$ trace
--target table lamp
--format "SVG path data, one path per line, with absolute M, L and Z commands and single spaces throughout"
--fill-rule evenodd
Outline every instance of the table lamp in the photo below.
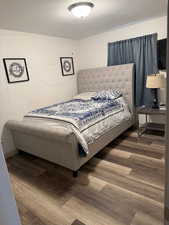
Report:
M 164 88 L 165 86 L 165 79 L 163 74 L 151 74 L 153 75 L 148 75 L 147 77 L 146 88 L 150 88 L 152 90 L 153 98 L 153 103 L 152 108 L 157 109 L 159 108 L 158 92 L 159 87 L 160 88 Z

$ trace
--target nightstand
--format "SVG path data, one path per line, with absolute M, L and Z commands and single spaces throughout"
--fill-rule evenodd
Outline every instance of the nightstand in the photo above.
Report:
M 153 123 L 148 121 L 148 116 L 153 115 L 160 115 L 164 117 L 164 122 L 166 118 L 166 108 L 162 109 L 154 109 L 150 107 L 143 106 L 141 107 L 136 108 L 136 112 L 137 126 L 137 133 L 139 138 L 146 130 L 147 130 L 165 131 L 165 123 L 163 124 Z M 145 115 L 145 123 L 144 125 L 140 126 L 139 119 L 139 115 L 142 115 L 140 114 Z

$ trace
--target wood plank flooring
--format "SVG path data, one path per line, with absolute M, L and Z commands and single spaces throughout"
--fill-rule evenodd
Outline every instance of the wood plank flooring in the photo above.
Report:
M 165 151 L 164 138 L 160 136 L 152 134 L 146 134 L 138 139 L 135 131 L 128 131 L 111 143 L 86 164 L 82 168 L 78 178 L 73 178 L 71 171 L 61 167 L 25 153 L 17 155 L 7 161 L 9 172 L 19 211 L 23 225 L 113 225 L 163 225 L 164 178 L 164 157 Z

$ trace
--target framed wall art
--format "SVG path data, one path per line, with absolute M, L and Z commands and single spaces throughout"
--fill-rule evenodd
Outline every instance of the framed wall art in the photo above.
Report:
M 63 76 L 67 76 L 74 75 L 74 67 L 73 58 L 71 57 L 61 57 L 60 60 L 61 65 L 62 73 Z
M 3 61 L 6 74 L 8 83 L 13 83 L 29 81 L 29 76 L 27 67 L 26 60 L 25 58 L 4 58 Z

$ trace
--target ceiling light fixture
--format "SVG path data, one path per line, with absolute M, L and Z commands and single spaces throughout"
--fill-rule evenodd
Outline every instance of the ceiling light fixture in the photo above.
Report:
M 90 13 L 92 8 L 94 7 L 94 4 L 90 2 L 77 2 L 79 3 L 75 3 L 69 6 L 68 9 L 75 17 L 80 18 L 84 18 L 88 16 L 89 16 Z

